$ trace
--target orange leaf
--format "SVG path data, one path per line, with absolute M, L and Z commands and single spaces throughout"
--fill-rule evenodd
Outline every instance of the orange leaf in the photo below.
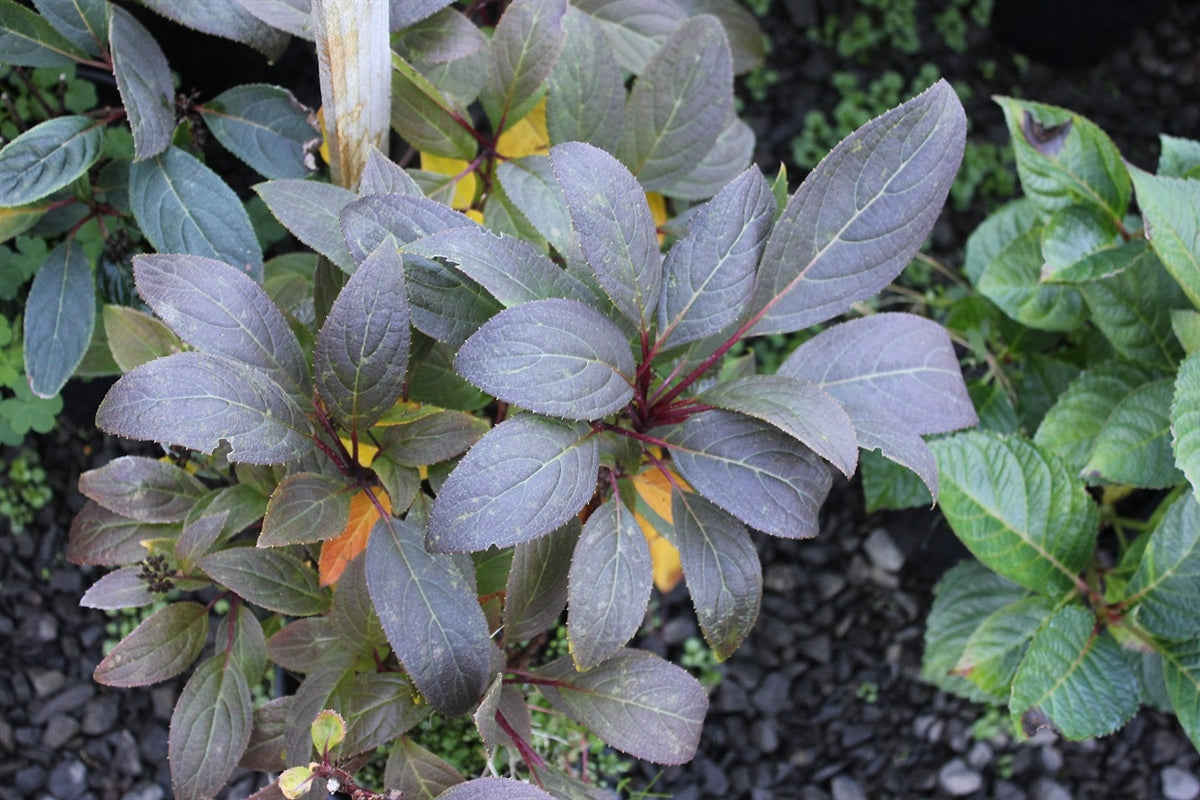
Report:
M 632 479 L 633 484 L 638 496 L 635 517 L 640 526 L 649 546 L 652 560 L 652 568 L 655 586 L 663 593 L 669 592 L 678 585 L 683 576 L 679 551 L 659 532 L 660 528 L 672 526 L 671 495 L 671 483 L 657 466 L 648 466 Z M 675 482 L 687 492 L 691 488 L 674 471 L 668 467 Z
M 371 530 L 380 517 L 379 511 L 368 495 L 366 491 L 360 491 L 352 497 L 348 522 L 343 532 L 334 538 L 326 541 L 322 545 L 319 562 L 320 585 L 325 586 L 335 584 L 349 563 L 365 550 Z M 378 502 L 386 512 L 390 513 L 390 501 L 386 493 L 377 487 L 371 490 Z

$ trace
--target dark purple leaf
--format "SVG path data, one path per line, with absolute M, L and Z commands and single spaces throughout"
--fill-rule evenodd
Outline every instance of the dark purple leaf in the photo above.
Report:
M 557 620 L 566 605 L 569 570 L 573 553 L 580 534 L 579 519 L 571 519 L 565 525 L 544 537 L 515 545 L 505 593 L 504 632 L 507 641 L 514 642 L 530 639 L 544 631 Z
M 223 652 L 200 665 L 183 688 L 172 715 L 168 747 L 174 797 L 180 800 L 208 800 L 223 788 L 249 743 L 253 716 L 253 701 L 244 675 L 235 660 Z
M 207 492 L 207 488 L 196 478 L 181 467 L 153 458 L 133 456 L 123 456 L 81 475 L 78 486 L 80 493 L 117 514 L 143 522 L 182 522 L 199 497 Z
M 111 650 L 96 667 L 93 676 L 94 680 L 104 685 L 125 687 L 143 686 L 166 680 L 178 674 L 190 666 L 199 655 L 208 636 L 208 609 L 203 605 L 193 602 L 177 602 L 167 606 L 149 616 Z
M 207 555 L 197 565 L 216 581 L 249 602 L 275 612 L 291 616 L 308 616 L 322 613 L 329 609 L 330 591 L 319 585 L 316 569 L 290 551 L 279 549 L 260 549 L 253 547 L 236 547 Z
M 273 547 L 282 545 L 311 543 L 335 537 L 344 530 L 349 519 L 351 490 L 345 481 L 314 473 L 300 472 L 287 477 L 276 487 L 268 502 L 258 543 L 258 547 Z

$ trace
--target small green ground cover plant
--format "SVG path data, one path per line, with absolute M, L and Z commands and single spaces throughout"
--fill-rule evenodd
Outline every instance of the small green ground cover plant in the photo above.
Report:
M 682 667 L 629 645 L 647 613 L 653 576 L 647 526 L 674 544 L 704 639 L 721 659 L 747 636 L 758 614 L 763 578 L 750 531 L 798 539 L 814 535 L 833 469 L 849 476 L 865 449 L 907 466 L 935 493 L 939 476 L 923 435 L 949 432 L 976 422 L 951 341 L 938 324 L 903 312 L 836 320 L 894 279 L 917 251 L 939 214 L 962 156 L 966 120 L 954 91 L 943 81 L 861 127 L 821 161 L 795 193 L 748 164 L 754 138 L 733 111 L 733 74 L 753 64 L 763 39 L 736 4 L 702 0 L 657 5 L 654 36 L 620 3 L 518 0 L 472 17 L 437 0 L 374 19 L 384 4 L 258 3 L 234 25 L 166 2 L 155 5 L 193 25 L 273 51 L 283 31 L 315 37 L 321 61 L 324 128 L 332 183 L 269 172 L 274 156 L 310 171 L 313 141 L 264 126 L 253 110 L 281 96 L 261 88 L 206 104 L 205 124 L 228 135 L 227 147 L 269 179 L 255 188 L 276 220 L 315 251 L 264 261 L 244 206 L 217 175 L 177 144 L 166 59 L 113 3 L 42 0 L 40 17 L 0 0 L 0 21 L 40 57 L 95 57 L 116 74 L 124 110 L 36 126 L 0 151 L 0 178 L 17 200 L 33 202 L 90 178 L 105 125 L 128 119 L 134 154 L 111 169 L 128 173 L 127 202 L 151 253 L 131 259 L 139 308 L 103 309 L 108 352 L 123 373 L 99 408 L 97 424 L 114 434 L 163 444 L 165 457 L 126 456 L 80 478 L 87 504 L 71 526 L 70 559 L 115 568 L 87 591 L 85 604 L 115 610 L 166 601 L 105 655 L 95 677 L 109 686 L 143 686 L 192 670 L 173 713 L 169 743 L 175 797 L 213 797 L 237 765 L 287 776 L 266 790 L 296 797 L 334 785 L 366 798 L 604 797 L 600 788 L 548 761 L 536 747 L 531 702 L 571 718 L 617 750 L 660 764 L 686 763 L 695 751 L 707 705 L 706 689 Z M 469 716 L 503 777 L 465 776 L 407 735 L 428 715 Z M 750 336 L 814 333 L 770 375 L 728 353 Z M 89 259 L 69 239 L 47 258 L 60 301 L 91 279 Z M 381 791 L 355 783 L 357 764 L 392 743 Z M 389 124 L 422 158 L 408 169 L 379 151 Z M 295 679 L 295 689 L 259 704 L 254 689 L 273 666 Z M 565 611 L 569 653 L 555 656 L 545 648 Z M 653 195 L 668 198 L 673 215 L 656 222 Z M 644 499 L 650 481 L 664 487 L 665 506 Z M 36 156 L 43 170 L 18 170 Z
M 988 218 L 968 241 L 965 273 L 978 294 L 956 305 L 947 323 L 977 352 L 991 351 L 983 377 L 973 387 L 982 429 L 933 441 L 941 481 L 938 501 L 951 527 L 977 558 L 955 567 L 940 582 L 928 625 L 924 674 L 940 686 L 981 701 L 1008 704 L 1015 729 L 1023 736 L 1048 726 L 1073 739 L 1104 735 L 1122 726 L 1143 704 L 1173 711 L 1192 741 L 1200 746 L 1200 619 L 1195 606 L 1200 557 L 1200 509 L 1194 495 L 1200 475 L 1200 355 L 1200 233 L 1200 143 L 1164 136 L 1156 174 L 1124 162 L 1112 141 L 1089 120 L 1064 108 L 1001 97 L 1025 195 Z

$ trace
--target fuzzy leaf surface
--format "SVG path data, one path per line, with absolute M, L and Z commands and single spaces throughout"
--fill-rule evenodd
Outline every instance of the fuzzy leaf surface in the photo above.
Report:
M 252 14 L 237 0 L 207 0 L 202 4 L 197 4 L 190 0 L 144 0 L 144 4 L 159 14 L 192 29 L 244 44 L 255 49 L 272 61 L 282 56 L 288 42 L 288 35 L 265 24 Z
M 1044 262 L 1041 249 L 1042 228 L 1033 228 L 1010 241 L 988 263 L 977 282 L 979 292 L 994 303 L 1011 318 L 1027 326 L 1042 330 L 1059 331 L 1070 331 L 1082 324 L 1087 315 L 1086 305 L 1078 289 L 1071 285 L 1043 283 L 1040 276 Z
M 200 107 L 200 112 L 208 127 L 223 146 L 260 174 L 269 179 L 295 179 L 307 177 L 311 171 L 307 161 L 312 158 L 309 149 L 321 135 L 309 120 L 310 110 L 299 103 L 290 91 L 276 86 L 261 84 L 246 84 L 228 89 Z
M 648 329 L 655 313 L 662 284 L 661 260 L 655 225 L 641 185 L 614 157 L 590 145 L 574 142 L 551 147 L 550 156 L 554 171 L 559 180 L 584 257 L 597 282 L 621 313 L 636 325 Z
M 129 184 L 130 204 L 140 228 L 159 253 L 185 253 L 214 259 L 234 266 L 261 282 L 263 265 L 262 253 L 248 216 L 241 202 L 225 182 L 192 155 L 175 147 L 169 147 L 160 154 L 131 164 Z
M 51 252 L 33 279 L 26 302 L 23 344 L 25 366 L 30 388 L 38 397 L 48 398 L 56 396 L 83 359 L 92 338 L 95 319 L 95 285 L 88 257 L 75 239 L 67 239 Z
M 660 345 L 675 346 L 713 336 L 741 319 L 751 297 L 757 264 L 774 221 L 775 203 L 765 179 L 756 168 L 750 168 L 730 183 L 700 209 L 690 223 L 686 235 L 670 249 L 663 264 L 664 282 L 658 313 Z
M 114 359 L 123 373 L 152 360 L 182 350 L 181 341 L 169 328 L 156 318 L 146 313 L 129 307 L 106 304 L 102 312 L 105 337 Z
M 108 39 L 108 30 L 106 0 L 34 0 L 34 5 L 42 17 L 59 33 L 66 38 L 74 45 L 90 55 L 102 55 Z
M 1115 405 L 1098 434 L 1088 461 L 1081 470 L 1082 477 L 1090 483 L 1108 483 L 1149 488 L 1166 488 L 1182 481 L 1184 476 L 1175 466 L 1171 450 L 1171 436 L 1169 414 L 1172 392 L 1172 380 L 1163 378 L 1139 386 Z
M 63 188 L 85 173 L 99 158 L 103 151 L 104 127 L 98 121 L 82 116 L 64 116 L 41 122 L 10 141 L 0 150 L 0 205 L 7 208 L 27 204 Z
M 558 619 L 567 602 L 567 590 L 570 564 L 581 530 L 578 520 L 574 518 L 546 536 L 514 546 L 512 563 L 507 581 L 504 613 L 505 635 L 511 641 L 519 641 L 531 638 L 544 631 Z
M 309 616 L 322 613 L 329 608 L 330 592 L 319 585 L 315 571 L 293 552 L 280 549 L 261 549 L 253 547 L 235 547 L 207 555 L 197 565 L 217 582 L 254 604 L 275 612 L 291 616 Z
M 288 476 L 276 487 L 268 502 L 260 536 L 257 543 L 259 547 L 272 547 L 285 545 L 310 543 L 335 537 L 345 529 L 349 518 L 351 491 L 344 482 L 324 475 L 308 472 L 300 472 Z
M 175 97 L 170 68 L 164 53 L 148 30 L 129 12 L 114 4 L 107 4 L 109 42 L 111 49 L 114 74 L 123 105 L 127 113 L 133 135 L 135 161 L 159 155 L 170 146 L 176 123 Z
M 382 450 L 395 464 L 411 467 L 420 467 L 439 463 L 459 455 L 477 442 L 490 429 L 487 421 L 470 414 L 457 411 L 442 410 L 399 425 L 389 425 L 376 430 L 375 434 Z
M 703 14 L 687 20 L 674 31 L 651 58 L 635 82 L 627 103 L 628 123 L 617 151 L 619 157 L 647 190 L 669 193 L 674 182 L 687 176 L 715 145 L 733 101 L 732 87 L 733 81 L 732 56 L 721 24 L 714 16 Z
M 368 544 L 366 556 L 368 588 L 387 638 L 417 689 L 441 713 L 452 716 L 469 712 L 483 695 L 491 679 L 492 644 L 486 620 L 476 598 L 473 570 L 458 557 L 426 551 L 424 531 L 408 520 L 385 517 L 375 524 Z
M 506 196 L 529 221 L 543 238 L 560 254 L 570 252 L 572 231 L 570 215 L 560 186 L 548 156 L 534 155 L 501 162 L 497 167 L 496 173 Z
M 700 402 L 762 420 L 797 440 L 834 465 L 848 478 L 854 474 L 858 456 L 858 444 L 851 418 L 831 393 L 812 382 L 776 374 L 772 375 L 754 375 L 720 383 L 697 396 Z
M 1152 532 L 1136 571 L 1126 591 L 1129 600 L 1136 603 L 1135 618 L 1138 626 L 1159 637 L 1176 640 L 1200 637 L 1200 621 L 1195 616 L 1194 591 L 1200 576 L 1200 507 L 1192 493 L 1175 500 Z
M 484 550 L 494 545 L 502 547 L 537 538 L 558 528 L 577 513 L 594 493 L 599 467 L 599 442 L 586 423 L 563 422 L 525 413 L 509 419 L 496 426 L 468 452 L 445 481 L 432 508 L 426 544 L 435 552 L 463 552 Z
M 608 0 L 579 0 L 571 5 L 590 15 L 597 21 L 608 40 L 608 46 L 622 69 L 636 75 L 641 74 L 649 60 L 671 33 L 686 20 L 686 13 L 674 2 L 648 5 L 640 2 L 612 2 Z
M 961 657 L 952 672 L 966 678 L 989 694 L 995 696 L 1004 696 L 1009 693 L 1013 679 L 1032 639 L 1055 610 L 1055 601 L 1043 596 L 1028 596 L 1009 604 L 987 615 L 967 640 Z
M 1119 222 L 1124 216 L 1131 193 L 1130 176 L 1115 145 L 1099 127 L 1082 116 L 1058 107 L 1005 97 L 998 97 L 1013 143 L 1020 180 L 1026 196 L 1044 213 L 1049 214 L 1068 206 L 1079 204 L 1096 208 Z
M 147 548 L 141 543 L 145 540 L 177 536 L 181 528 L 177 525 L 139 522 L 109 511 L 93 501 L 88 501 L 73 519 L 70 528 L 66 557 L 72 563 L 105 566 L 118 566 L 140 562 L 147 554 Z
M 212 797 L 224 787 L 250 741 L 254 705 L 246 678 L 236 661 L 223 652 L 198 666 L 183 688 L 172 715 L 168 741 L 168 748 L 174 797 L 180 800 L 205 800 Z
M 456 348 L 489 319 L 504 307 L 484 289 L 447 262 L 406 254 L 404 259 L 411 318 L 414 327 L 431 338 Z M 420 369 L 420 363 L 414 363 L 414 369 Z
M 521 781 L 496 777 L 485 777 L 471 780 L 452 786 L 437 796 L 436 800 L 553 800 L 551 795 L 533 785 Z
M 1172 444 L 1176 462 L 1193 488 L 1200 486 L 1200 354 L 1192 353 L 1181 363 L 1175 382 L 1174 395 L 1170 411 L 1170 419 L 1173 436 Z
M 199 480 L 182 468 L 170 463 L 147 457 L 123 456 L 81 475 L 78 486 L 80 493 L 117 514 L 143 522 L 182 522 L 194 504 L 208 490 Z
M 753 528 L 783 538 L 811 538 L 817 534 L 817 513 L 833 481 L 827 468 L 813 452 L 792 437 L 760 420 L 722 409 L 715 409 L 694 415 L 666 436 L 674 463 L 684 478 L 698 492 Z
M 588 305 L 573 300 L 549 299 L 526 303 L 501 311 L 467 339 L 454 359 L 455 370 L 474 385 L 504 401 L 543 414 L 567 419 L 598 420 L 623 408 L 632 398 L 635 363 L 625 336 L 613 322 Z
M 110 610 L 150 606 L 157 601 L 158 595 L 149 591 L 146 581 L 142 576 L 143 567 L 139 565 L 122 567 L 107 573 L 89 587 L 79 601 L 80 607 Z
M 489 53 L 489 62 L 479 100 L 494 127 L 503 122 L 510 125 L 523 118 L 542 96 L 546 80 L 566 43 L 566 32 L 562 26 L 566 5 L 565 0 L 516 0 L 507 7 L 495 28 Z
M 1007 691 L 990 693 L 955 672 L 971 637 L 989 616 L 1027 596 L 1028 591 L 999 575 L 976 560 L 968 559 L 958 563 L 945 573 L 934 589 L 934 602 L 927 621 L 921 676 L 942 689 L 979 702 L 1001 702 L 1007 698 Z
M 571 141 L 586 142 L 609 152 L 615 152 L 620 142 L 624 123 L 626 96 L 621 70 L 598 23 L 585 13 L 569 6 L 561 21 L 568 41 L 547 79 L 546 124 L 551 143 L 556 144 Z
M 931 444 L 938 461 L 941 490 L 937 499 L 949 524 L 971 552 L 999 574 L 1037 593 L 1058 596 L 1075 589 L 1077 577 L 1090 559 L 1095 546 L 1099 512 L 1084 487 L 1060 458 L 1024 439 L 970 431 Z
M 1049 619 L 1034 638 L 1014 678 L 1010 708 L 1013 724 L 1027 736 L 1031 736 L 1047 723 L 1068 739 L 1082 739 L 1109 734 L 1136 714 L 1141 694 L 1138 678 L 1125 651 L 1097 624 L 1094 615 L 1080 605 L 1067 605 Z
M 425 77 L 397 54 L 392 53 L 392 92 L 391 125 L 404 140 L 421 151 L 442 157 L 468 160 L 475 155 L 477 144 L 468 128 L 457 121 L 467 116 Z
M 306 393 L 309 382 L 306 358 L 287 321 L 260 285 L 236 268 L 209 258 L 185 255 L 146 255 L 135 258 L 134 275 L 139 294 L 161 319 L 184 341 L 203 352 L 225 357 L 257 369 L 281 387 L 300 396 Z
M 634 757 L 664 765 L 684 763 L 692 758 L 696 749 L 708 703 L 707 695 L 698 681 L 680 667 L 646 651 L 626 649 L 589 671 L 578 673 L 569 657 L 559 658 L 536 671 L 542 677 L 556 681 L 555 685 L 539 684 L 538 689 L 554 707 L 589 728 L 609 745 Z
M 426 197 L 400 193 L 365 196 L 347 205 L 339 214 L 339 224 L 356 263 L 360 262 L 392 236 L 399 245 L 404 245 L 430 234 L 446 230 L 475 227 L 474 221 L 448 206 Z
M 52 25 L 32 10 L 11 0 L 0 0 L 0 50 L 4 55 L 4 62 L 14 66 L 43 67 L 65 67 L 85 57 L 85 53 L 69 40 Z
M 1163 674 L 1172 708 L 1185 732 L 1193 743 L 1200 742 L 1200 641 L 1194 638 L 1183 641 L 1166 642 L 1160 647 Z
M 925 92 L 864 125 L 840 143 L 812 171 L 786 205 L 766 245 L 751 306 L 758 319 L 751 334 L 790 333 L 829 319 L 887 285 L 909 262 L 936 221 L 960 163 L 965 143 L 966 120 L 961 104 L 949 84 L 941 80 Z
M 717 193 L 752 162 L 756 141 L 754 131 L 749 125 L 739 118 L 735 110 L 730 108 L 723 125 L 712 148 L 686 175 L 673 181 L 669 192 L 673 198 L 699 201 L 708 199 Z M 783 183 L 775 197 L 777 207 L 786 203 L 786 183 Z
M 235 462 L 270 464 L 294 461 L 310 451 L 312 431 L 309 420 L 296 400 L 261 372 L 225 358 L 198 352 L 184 352 L 150 362 L 126 374 L 110 389 L 97 412 L 97 425 L 113 434 L 137 439 L 169 443 L 208 453 L 215 451 L 223 439 L 233 446 L 228 458 Z
M 356 264 L 339 226 L 339 216 L 343 208 L 357 199 L 357 195 L 341 187 L 321 182 L 296 179 L 279 179 L 258 184 L 253 187 L 276 218 L 302 242 L 326 257 L 345 272 L 350 273 L 354 271 Z
M 747 637 L 757 618 L 762 600 L 762 570 L 759 558 L 748 531 L 739 521 L 699 495 L 672 490 L 672 520 L 675 530 L 669 538 L 678 548 L 687 585 L 701 630 L 719 661 L 728 658 Z
M 402 737 L 392 749 L 385 768 L 384 783 L 401 791 L 403 797 L 418 800 L 431 800 L 446 789 L 463 781 L 458 769 L 408 737 Z
M 1200 185 L 1194 180 L 1155 176 L 1136 169 L 1130 170 L 1137 192 L 1138 204 L 1142 212 L 1148 238 L 1166 268 L 1179 284 L 1194 306 L 1200 307 L 1200 193 Z
M 372 145 L 369 151 L 360 181 L 359 192 L 364 195 L 397 193 L 420 194 L 421 190 L 414 179 L 401 167 Z
M 571 655 L 578 670 L 585 671 L 597 666 L 616 653 L 628 642 L 642 625 L 649 600 L 652 581 L 650 553 L 640 527 L 633 514 L 618 497 L 612 497 L 593 512 L 584 525 L 570 566 L 568 596 L 568 627 Z
M 317 390 L 332 413 L 352 430 L 363 432 L 395 405 L 403 391 L 411 341 L 409 313 L 402 260 L 395 247 L 386 242 L 365 259 L 336 298 L 316 338 L 314 364 Z
M 199 656 L 208 634 L 208 610 L 201 604 L 193 602 L 175 602 L 150 615 L 105 655 L 93 673 L 94 680 L 104 685 L 125 687 L 144 686 L 166 680 L 185 670 Z

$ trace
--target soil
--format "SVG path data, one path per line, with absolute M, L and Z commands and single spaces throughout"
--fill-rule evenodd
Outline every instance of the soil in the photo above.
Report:
M 1055 800 L 1200 797 L 1200 759 L 1172 717 L 1146 710 L 1117 734 L 1090 742 L 1062 742 L 1045 733 L 1019 745 L 985 709 L 938 692 L 918 678 L 924 622 L 935 581 L 963 552 L 933 512 L 865 515 L 856 484 L 839 485 L 824 512 L 821 536 L 801 543 L 759 537 L 766 582 L 762 617 L 747 643 L 724 665 L 696 760 L 683 768 L 638 767 L 653 789 L 683 800 L 722 798 L 829 800 L 944 798 Z M 850 0 L 774 0 L 764 26 L 775 42 L 770 65 L 780 76 L 765 102 L 746 101 L 745 113 L 759 135 L 758 163 L 771 166 L 790 159 L 789 145 L 810 109 L 830 108 L 838 100 L 827 79 L 834 69 L 851 69 L 867 80 L 889 68 L 911 78 L 925 60 L 972 91 L 966 103 L 973 137 L 1002 144 L 1008 137 L 990 94 L 1014 94 L 1078 110 L 1105 129 L 1129 161 L 1153 169 L 1160 132 L 1200 140 L 1200 9 L 1187 2 L 1114 3 L 998 1 L 992 30 L 974 29 L 965 55 L 932 45 L 918 57 L 885 52 L 864 62 L 843 62 L 805 37 L 805 26 L 855 9 Z M 95 432 L 89 423 L 103 387 L 71 385 L 67 415 L 55 432 L 31 438 L 56 497 L 24 532 L 0 532 L 0 800 L 160 800 L 170 795 L 166 756 L 167 729 L 178 683 L 125 691 L 109 689 L 91 681 L 111 621 L 104 614 L 78 607 L 79 596 L 100 574 L 64 563 L 62 556 L 71 518 L 83 501 L 74 489 L 78 476 L 132 446 Z M 661 624 L 646 635 L 643 646 L 675 653 L 696 628 L 685 598 L 672 594 L 661 601 Z M 966 236 L 987 208 L 943 216 L 934 240 L 938 256 L 958 264 Z M 251 792 L 253 776 L 243 776 L 226 794 L 239 799 Z M 987 60 L 999 66 L 987 80 L 978 66 Z M 1019 50 L 1031 60 L 1023 69 L 1012 58 Z

